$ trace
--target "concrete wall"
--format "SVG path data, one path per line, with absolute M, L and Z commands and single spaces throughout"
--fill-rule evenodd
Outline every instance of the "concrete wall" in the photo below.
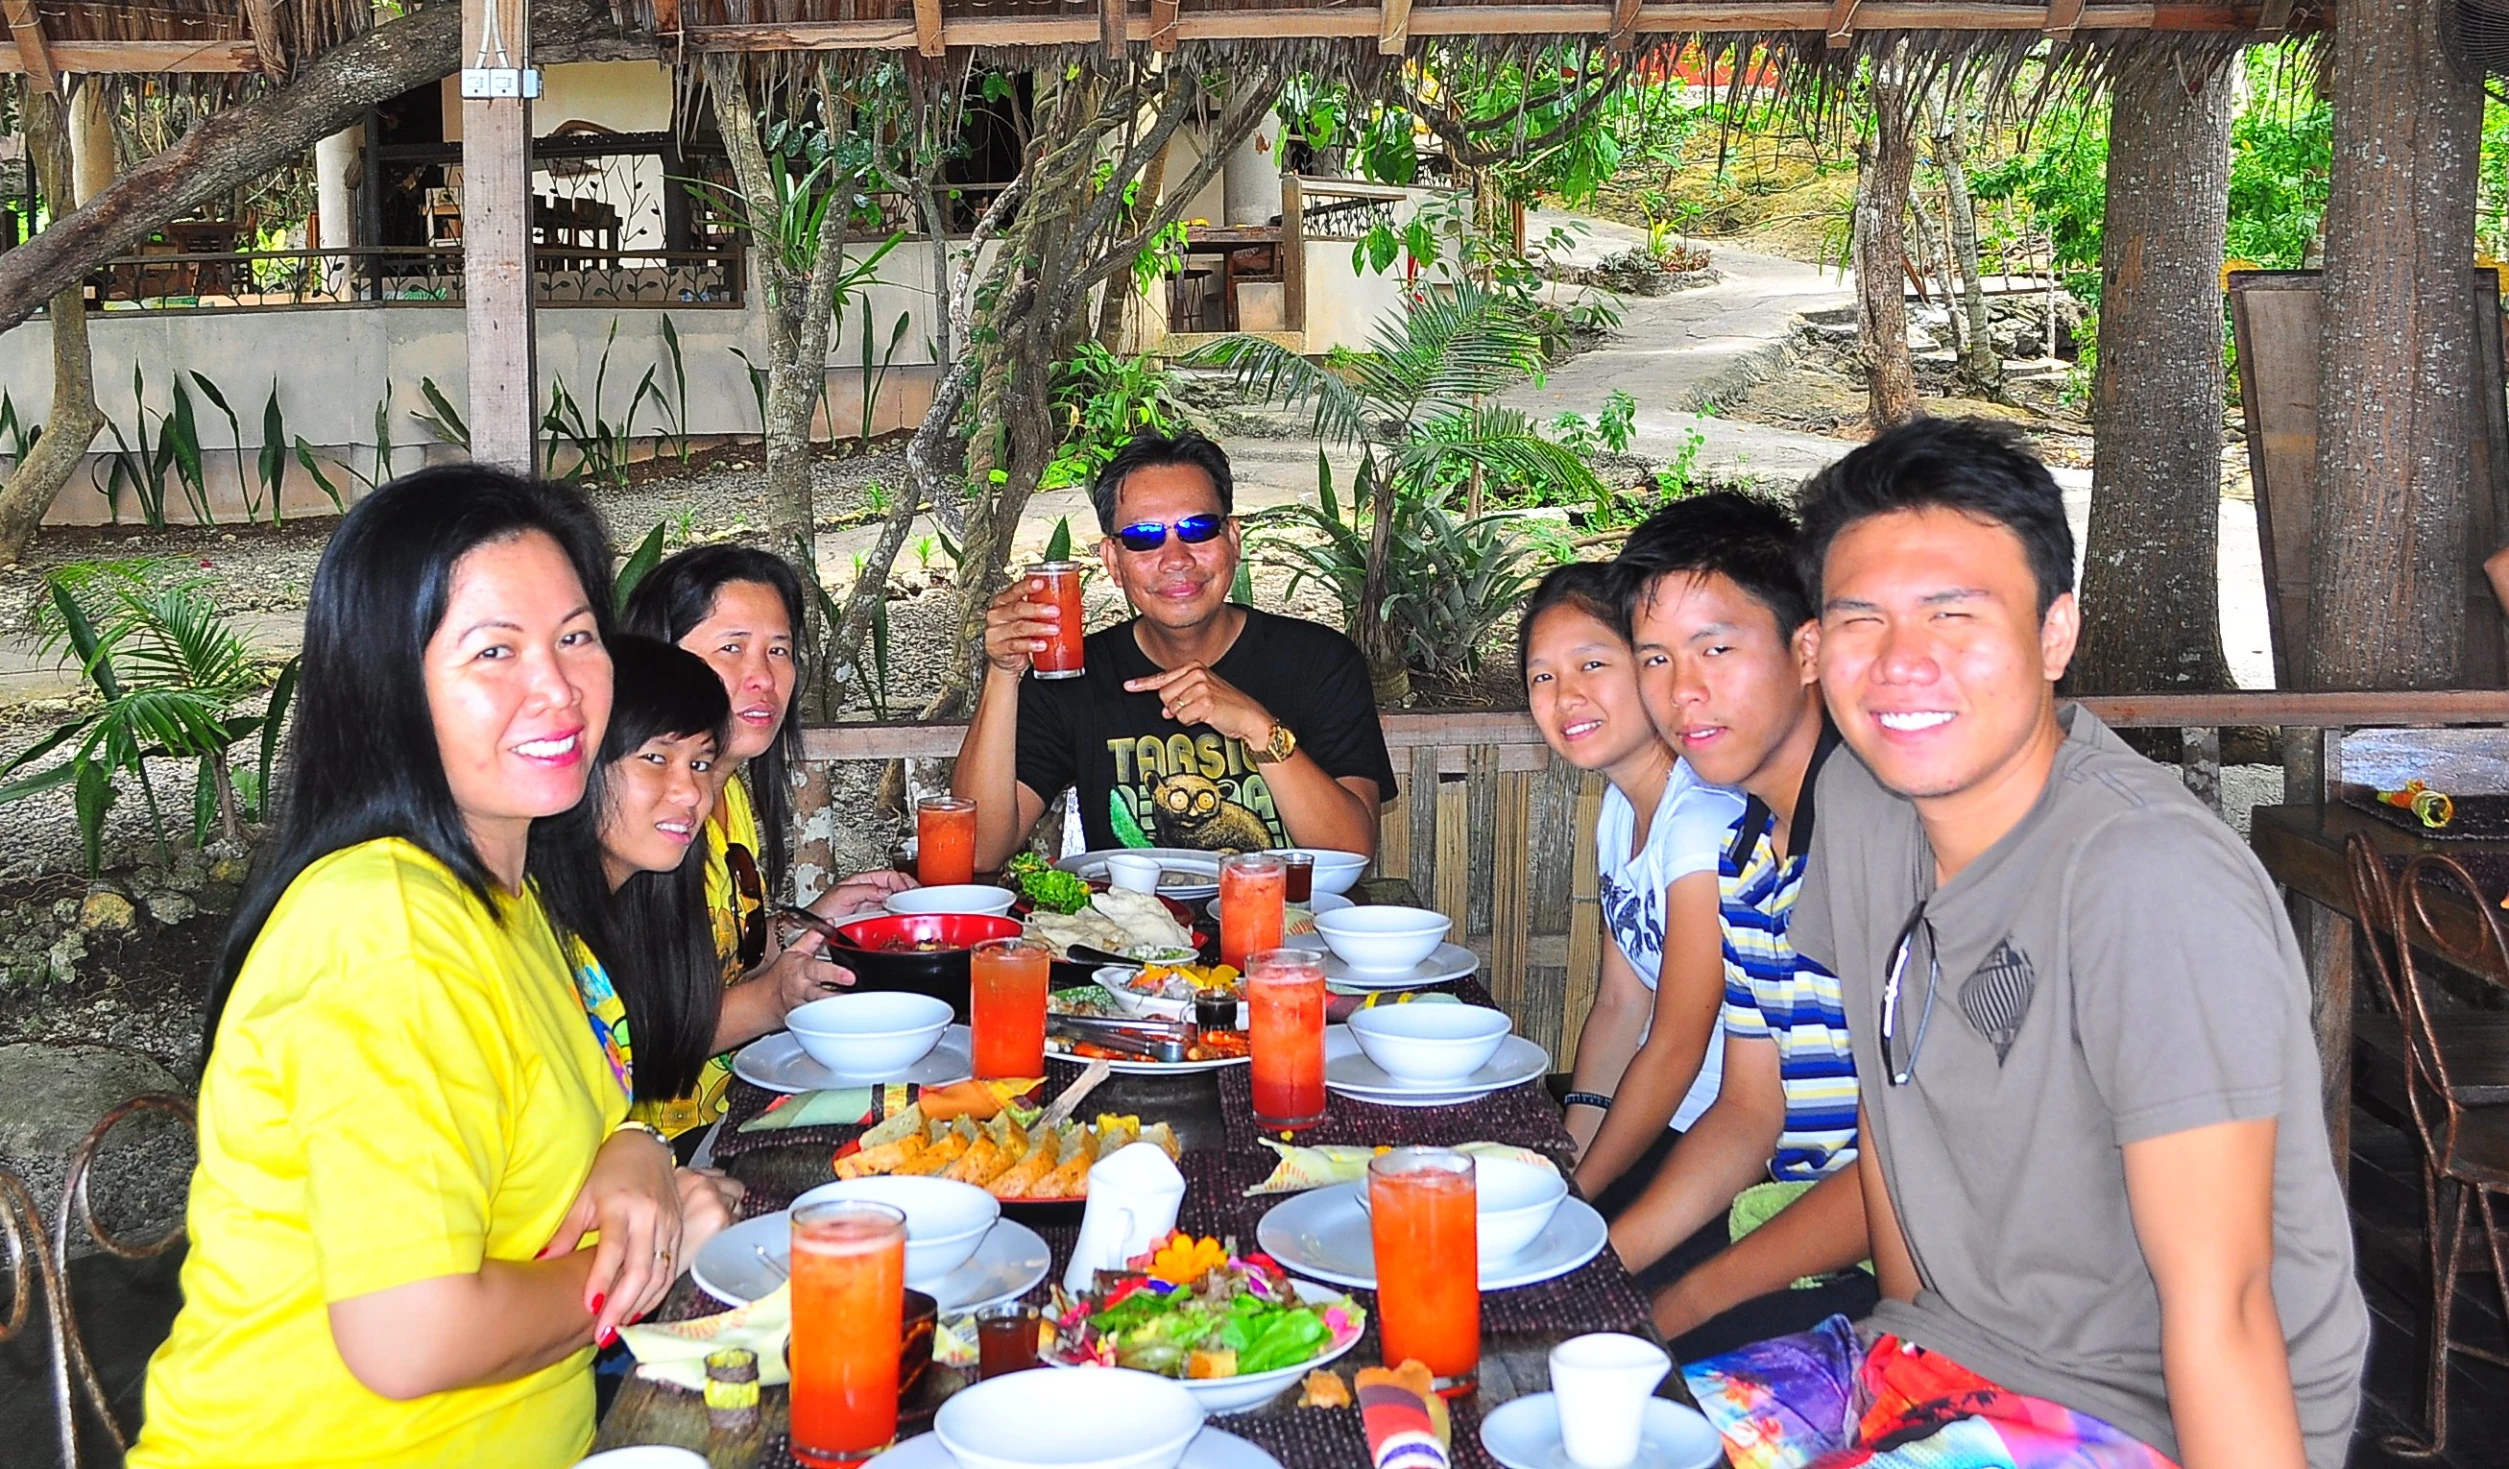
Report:
M 140 435 L 130 387 L 134 365 L 143 372 L 150 429 L 171 408 L 171 377 L 198 370 L 218 385 L 242 424 L 243 482 L 256 489 L 263 409 L 275 384 L 289 440 L 302 436 L 326 459 L 374 473 L 377 402 L 385 403 L 396 473 L 454 454 L 438 447 L 414 415 L 429 411 L 421 383 L 430 378 L 459 411 L 467 402 L 467 351 L 459 307 L 404 303 L 224 311 L 111 312 L 89 317 L 100 406 L 135 446 Z M 761 366 L 766 360 L 764 326 L 750 310 L 568 305 L 543 307 L 536 317 L 542 402 L 560 379 L 591 418 L 590 400 L 606 346 L 609 357 L 601 414 L 618 421 L 647 367 L 676 406 L 660 323 L 667 313 L 678 334 L 687 378 L 688 434 L 756 436 L 758 407 L 736 347 Z M 861 341 L 871 331 L 876 364 L 901 313 L 909 322 L 871 409 L 873 433 L 919 424 L 934 386 L 930 244 L 908 239 L 892 252 L 831 347 L 829 406 L 821 433 L 856 434 L 862 422 Z M 0 336 L 0 383 L 23 419 L 48 417 L 51 388 L 49 325 L 41 317 Z M 213 512 L 221 520 L 243 516 L 244 502 L 227 422 L 186 377 L 202 441 Z M 55 500 L 49 523 L 98 523 L 110 518 L 105 457 L 100 451 Z M 293 514 L 325 510 L 330 502 L 291 457 L 286 505 Z M 648 401 L 635 417 L 639 435 L 662 434 L 670 418 Z M 181 487 L 168 477 L 168 516 L 188 520 Z M 849 247 L 849 258 L 863 260 L 875 247 Z M 338 485 L 354 484 L 347 474 L 325 470 Z M 98 440 L 104 452 L 115 447 L 109 431 Z M 122 518 L 138 518 L 126 495 Z

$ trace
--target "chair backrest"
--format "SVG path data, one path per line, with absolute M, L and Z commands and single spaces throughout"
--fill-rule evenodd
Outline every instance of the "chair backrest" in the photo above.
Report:
M 2345 839 L 2344 849 L 2347 877 L 2361 934 L 2379 989 L 2379 997 L 2391 1011 L 2401 1017 L 2406 1007 L 2400 991 L 2395 954 L 2399 928 L 2396 886 L 2383 858 L 2366 834 L 2355 831 Z
M 2448 1138 L 2434 1128 L 2444 1114 L 2447 1133 L 2453 1133 L 2460 1106 L 2430 1004 L 2430 982 L 2419 970 L 2416 954 L 2435 955 L 2453 965 L 2479 973 L 2501 973 L 2509 963 L 2509 935 L 2504 935 L 2499 913 L 2469 872 L 2455 858 L 2427 853 L 2409 860 L 2396 886 L 2396 908 L 2400 919 L 2396 952 L 2402 974 L 2400 1018 L 2407 1041 L 2408 1085 L 2418 1126 L 2437 1158 Z M 2462 909 L 2470 908 L 2473 918 L 2470 936 Z

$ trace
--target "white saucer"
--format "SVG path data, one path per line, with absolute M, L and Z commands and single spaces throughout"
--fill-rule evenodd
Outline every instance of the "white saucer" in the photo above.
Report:
M 1202 850 L 1155 847 L 1091 850 L 1062 858 L 1053 866 L 1093 882 L 1107 882 L 1106 858 L 1116 852 L 1159 858 L 1163 875 L 1157 890 L 1158 896 L 1188 903 L 1217 896 L 1220 854 Z M 1167 880 L 1170 875 L 1182 873 L 1209 879 L 1180 884 Z
M 935 1297 L 943 1317 L 954 1316 L 1019 1297 L 1044 1278 L 1051 1265 L 1051 1252 L 1039 1235 L 1015 1220 L 998 1219 L 970 1259 L 937 1281 L 913 1287 Z M 700 1288 L 728 1305 L 738 1306 L 770 1293 L 784 1281 L 778 1270 L 790 1257 L 789 1210 L 743 1220 L 710 1239 L 691 1264 L 691 1275 Z M 759 1249 L 775 1262 L 773 1268 L 759 1258 Z
M 972 1038 L 966 1025 L 954 1024 L 947 1028 L 931 1051 L 896 1075 L 844 1075 L 830 1070 L 809 1057 L 789 1031 L 778 1031 L 755 1041 L 735 1055 L 732 1066 L 736 1077 L 768 1090 L 787 1093 L 894 1082 L 943 1085 L 972 1078 Z
M 1322 953 L 1322 967 L 1329 987 L 1344 993 L 1402 990 L 1467 978 L 1478 971 L 1481 960 L 1471 949 L 1448 941 L 1440 944 L 1426 959 L 1407 969 L 1387 971 L 1355 969 L 1324 945 L 1320 936 L 1301 936 L 1285 942 L 1285 946 L 1313 948 Z
M 1544 1392 L 1516 1398 L 1484 1416 L 1479 1433 L 1483 1448 L 1506 1469 L 1574 1469 L 1561 1446 L 1559 1419 L 1554 1393 Z M 1716 1469 L 1726 1463 L 1725 1444 L 1703 1415 L 1694 1409 L 1660 1397 L 1651 1397 L 1646 1404 L 1638 1454 L 1628 1469 Z
M 1329 1089 L 1375 1105 L 1419 1108 L 1467 1101 L 1540 1078 L 1547 1073 L 1551 1061 L 1539 1044 L 1521 1036 L 1506 1036 L 1491 1061 L 1477 1071 L 1451 1082 L 1411 1083 L 1393 1077 L 1364 1055 L 1345 1024 L 1327 1027 L 1325 1082 Z
M 1268 1210 L 1257 1226 L 1258 1247 L 1293 1274 L 1357 1288 L 1377 1288 L 1369 1214 L 1358 1206 L 1357 1192 L 1365 1183 L 1345 1183 L 1318 1188 L 1292 1197 Z M 1561 1276 L 1594 1259 L 1608 1243 L 1608 1229 L 1601 1215 L 1585 1202 L 1572 1197 L 1564 1201 L 1543 1233 L 1517 1255 L 1480 1262 L 1480 1290 L 1492 1291 L 1534 1284 Z
M 1176 1469 L 1284 1469 L 1280 1462 L 1254 1443 L 1207 1425 L 1186 1449 Z M 935 1434 L 927 1433 L 904 1441 L 870 1461 L 863 1469 L 955 1469 L 958 1463 Z

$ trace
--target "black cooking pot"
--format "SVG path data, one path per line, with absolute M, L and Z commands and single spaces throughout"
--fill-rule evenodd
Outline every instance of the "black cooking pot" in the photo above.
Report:
M 832 960 L 855 972 L 857 989 L 906 991 L 930 996 L 949 1004 L 958 1023 L 969 1020 L 970 950 L 981 941 L 1021 936 L 1025 926 L 1011 917 L 970 914 L 915 914 L 871 917 L 840 925 L 829 951 Z

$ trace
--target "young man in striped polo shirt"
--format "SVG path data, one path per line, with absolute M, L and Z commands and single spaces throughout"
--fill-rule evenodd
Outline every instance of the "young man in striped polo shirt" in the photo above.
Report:
M 1633 533 L 1620 558 L 1623 614 L 1638 662 L 1641 694 L 1660 735 L 1703 781 L 1745 793 L 1747 806 L 1729 836 L 1719 876 L 1726 971 L 1724 1079 L 1717 1101 L 1691 1128 L 1646 1189 L 1612 1224 L 1612 1242 L 1626 1264 L 1649 1280 L 1679 1281 L 1726 1246 L 1736 1227 L 1767 1219 L 1823 1178 L 1854 1174 L 1856 1083 L 1837 980 L 1794 951 L 1787 934 L 1814 824 L 1812 786 L 1838 738 L 1825 719 L 1809 642 L 1814 614 L 1794 562 L 1796 525 L 1786 510 L 1756 497 L 1720 492 L 1685 500 L 1658 512 Z M 1817 1290 L 1790 1291 L 1718 1325 L 1745 1340 L 1806 1326 L 1833 1312 L 1861 1313 L 1874 1299 L 1869 1277 L 1852 1271 Z M 1806 1262 L 1725 1305 L 1779 1291 L 1795 1276 L 1850 1267 L 1860 1257 Z

